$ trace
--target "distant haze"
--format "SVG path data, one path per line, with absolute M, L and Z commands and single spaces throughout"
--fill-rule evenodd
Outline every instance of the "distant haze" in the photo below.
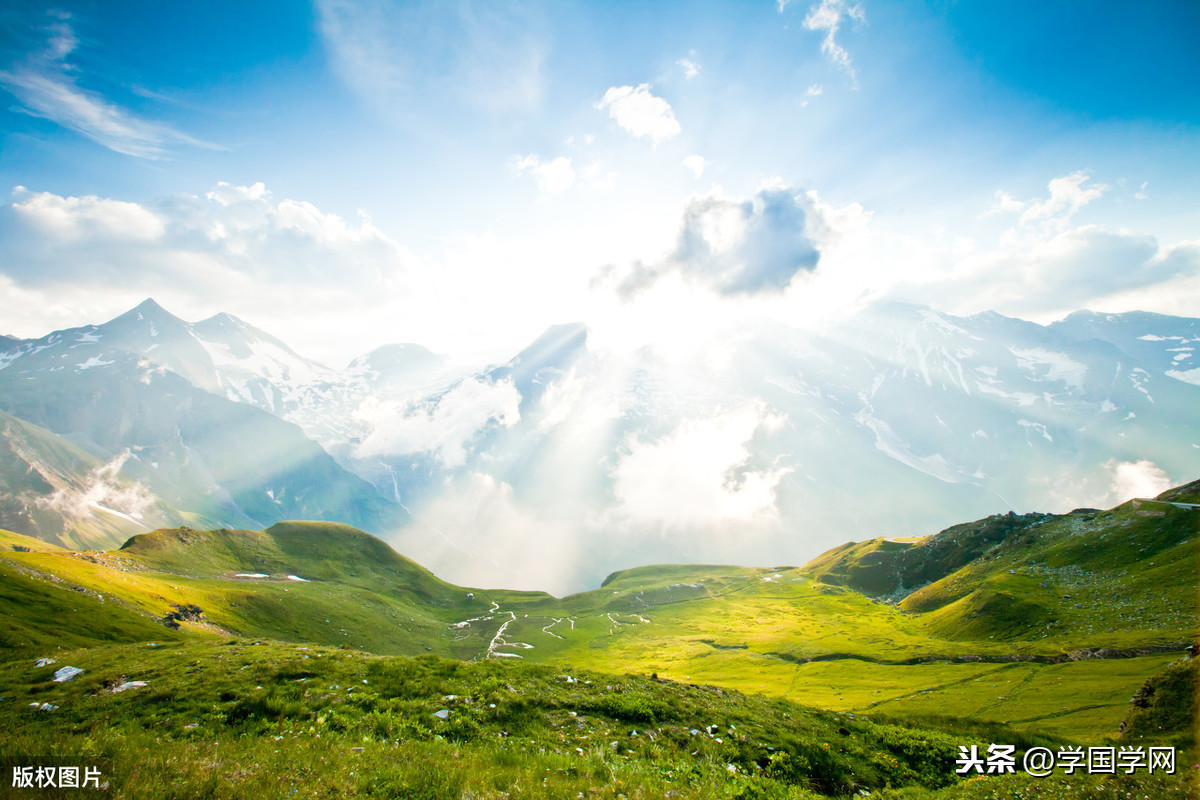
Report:
M 484 369 L 463 368 L 414 343 L 384 345 L 337 371 L 300 355 L 282 341 L 227 314 L 188 324 L 149 300 L 110 322 L 7 343 L 0 355 L 0 408 L 46 431 L 8 424 L 4 441 L 19 459 L 0 507 L 0 526 L 57 538 L 62 525 L 74 532 L 63 542 L 97 545 L 161 525 L 256 527 L 299 517 L 349 522 L 386 538 L 404 553 L 458 584 L 571 592 L 593 587 L 610 571 L 650 563 L 732 563 L 762 566 L 802 562 L 846 540 L 930 534 L 952 523 L 1011 510 L 1060 512 L 1156 494 L 1194 474 L 1200 445 L 1200 370 L 1190 364 L 1200 340 L 1200 320 L 1134 312 L 1114 316 L 1082 311 L 1048 327 L 996 314 L 956 317 L 921 306 L 880 302 L 818 333 L 765 320 L 664 351 L 651 343 L 632 350 L 605 346 L 582 324 L 553 325 L 527 347 Z M 83 446 L 66 473 L 59 450 Z M 39 488 L 17 473 L 42 475 L 54 489 Z

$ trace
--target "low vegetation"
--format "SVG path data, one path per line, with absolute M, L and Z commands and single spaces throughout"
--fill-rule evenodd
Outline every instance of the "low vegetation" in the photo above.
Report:
M 882 797 L 926 797 L 971 785 L 955 772 L 961 745 L 1016 744 L 1018 755 L 1030 746 L 1059 747 L 1063 739 L 990 725 L 818 711 L 783 700 L 641 676 L 575 672 L 498 660 L 469 663 L 432 657 L 381 657 L 345 649 L 234 639 L 187 643 L 158 642 L 58 652 L 55 661 L 39 667 L 26 658 L 0 665 L 0 717 L 7 754 L 17 761 L 59 756 L 102 765 L 113 797 L 379 797 L 454 798 L 620 796 L 631 798 L 797 798 L 870 792 Z M 1088 797 L 1117 785 L 1164 798 L 1183 791 L 1182 777 L 1143 772 L 1133 776 L 1075 776 L 1069 785 Z M 1021 775 L 982 780 L 993 796 L 1020 797 L 1028 784 Z M 68 683 L 51 681 L 54 671 L 68 664 L 84 671 Z
M 657 566 L 615 572 L 596 590 L 558 599 L 542 593 L 470 589 L 447 584 L 362 531 L 327 523 L 281 523 L 265 531 L 171 529 L 134 537 L 117 551 L 72 551 L 0 531 L 0 741 L 7 756 L 97 758 L 116 797 L 674 797 L 787 798 L 860 794 L 882 797 L 1168 797 L 1183 794 L 1195 777 L 1196 663 L 1181 652 L 1195 638 L 1198 512 L 1164 502 L 1196 503 L 1200 488 L 1192 483 L 1155 502 L 1131 502 L 1110 510 L 989 518 L 916 541 L 876 541 L 843 546 L 801 567 Z M 957 776 L 959 747 L 991 743 L 1031 746 L 1174 746 L 1180 751 L 1177 774 Z M 63 665 L 84 670 L 70 682 L 51 679 Z

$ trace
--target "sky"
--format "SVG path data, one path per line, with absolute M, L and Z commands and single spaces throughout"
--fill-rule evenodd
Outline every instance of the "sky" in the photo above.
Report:
M 555 322 L 585 321 L 598 345 L 622 348 L 653 340 L 686 347 L 748 316 L 813 326 L 878 299 L 919 302 L 956 315 L 990 310 L 1045 323 L 1081 308 L 1200 316 L 1200 7 L 1194 0 L 1078 3 L 1023 0 L 780 0 L 728 3 L 293 2 L 169 4 L 6 2 L 0 15 L 0 254 L 0 332 L 25 337 L 109 319 L 150 296 L 185 320 L 231 312 L 335 368 L 386 342 L 417 342 L 438 352 L 483 360 L 506 359 Z

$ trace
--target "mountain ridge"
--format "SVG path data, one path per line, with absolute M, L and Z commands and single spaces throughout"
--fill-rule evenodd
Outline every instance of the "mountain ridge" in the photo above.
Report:
M 397 534 L 402 548 L 460 583 L 481 583 L 500 572 L 529 589 L 552 577 L 557 593 L 576 591 L 631 563 L 742 561 L 741 541 L 753 542 L 760 564 L 804 561 L 842 540 L 882 532 L 899 538 L 989 513 L 1107 505 L 1130 480 L 1144 484 L 1186 477 L 1200 445 L 1200 386 L 1185 380 L 1200 321 L 1157 315 L 1077 315 L 1047 327 L 990 313 L 960 318 L 912 305 L 886 303 L 816 332 L 766 322 L 752 324 L 720 345 L 721 361 L 671 362 L 652 349 L 621 355 L 597 346 L 582 322 L 552 327 L 507 362 L 478 370 L 457 368 L 418 345 L 384 345 L 338 371 L 302 358 L 280 340 L 228 314 L 185 323 L 150 299 L 107 323 L 59 331 L 0 351 L 0 409 L 53 431 L 105 463 L 124 457 L 119 471 L 176 511 L 237 528 L 314 515 Z M 206 436 L 237 442 L 233 424 L 269 430 L 271 458 L 245 460 L 234 484 L 208 463 L 215 451 L 188 465 L 168 419 L 188 405 L 210 409 Z M 303 450 L 320 456 L 301 436 L 337 462 L 323 466 L 331 492 L 294 474 L 284 482 L 263 466 Z M 550 531 L 573 570 L 551 569 L 541 561 L 546 552 L 520 545 L 519 532 Z M 681 457 L 706 437 L 729 445 L 703 447 L 704 458 Z M 679 492 L 705 501 L 652 502 Z M 861 485 L 873 486 L 871 504 L 855 501 Z M 375 510 L 359 516 L 339 496 Z M 249 408 L 299 428 L 285 430 Z M 379 512 L 392 517 L 385 527 L 369 518 Z

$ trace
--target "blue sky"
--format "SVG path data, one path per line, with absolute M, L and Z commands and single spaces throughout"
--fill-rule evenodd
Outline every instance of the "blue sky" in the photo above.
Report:
M 878 298 L 918 301 L 955 313 L 995 310 L 1044 322 L 1083 307 L 1197 315 L 1200 305 L 1200 7 L 1195 2 L 1095 3 L 796 0 L 753 3 L 399 3 L 320 0 L 314 4 L 17 3 L 0 12 L 0 189 L 11 194 L 0 215 L 0 331 L 27 336 L 111 317 L 150 294 L 185 319 L 234 312 L 334 366 L 386 341 L 417 341 L 437 350 L 489 357 L 511 353 L 552 323 L 581 319 L 614 346 L 707 330 L 749 314 L 812 323 Z

